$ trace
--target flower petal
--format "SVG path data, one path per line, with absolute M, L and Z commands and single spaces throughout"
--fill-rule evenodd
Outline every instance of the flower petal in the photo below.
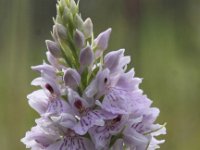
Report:
M 129 104 L 127 99 L 130 99 L 129 95 L 130 94 L 125 91 L 121 90 L 113 90 L 105 96 L 102 103 L 102 108 L 109 112 L 113 113 L 114 114 L 127 114 L 131 112 L 130 108 L 128 104 Z
M 84 99 L 80 97 L 78 93 L 75 91 L 71 89 L 68 89 L 68 99 L 69 103 L 73 109 L 74 110 L 77 112 L 80 110 L 78 109 L 86 108 L 90 107 L 89 106 L 88 102 Z M 75 102 L 79 102 L 79 106 L 77 103 Z M 80 108 L 81 107 L 83 108 Z
M 140 89 L 139 88 L 139 84 L 143 81 L 139 78 L 135 78 L 134 76 L 134 72 L 135 73 L 133 69 L 132 69 L 128 72 L 120 75 L 120 76 L 116 85 L 118 88 L 121 88 L 128 91 L 132 91 Z
M 64 112 L 71 112 L 70 107 L 68 103 L 62 100 L 57 99 L 53 99 L 55 100 L 49 101 L 48 106 L 47 112 L 43 115 L 46 116 L 48 116 L 54 114 L 60 114 Z
M 90 135 L 94 144 L 95 144 L 95 148 L 98 150 L 100 150 L 104 148 L 105 148 L 105 149 L 109 147 L 110 139 L 111 141 L 111 136 L 108 131 L 109 129 L 108 130 L 105 126 L 101 127 L 96 126 L 92 128 L 91 128 L 89 132 Z
M 98 49 L 102 51 L 106 50 L 107 49 L 110 36 L 112 29 L 110 28 L 105 31 L 99 34 L 97 38 L 94 40 L 96 41 L 94 41 L 97 46 Z
M 56 135 L 52 135 L 47 133 L 41 128 L 38 126 L 36 126 L 32 128 L 31 131 L 28 131 L 23 139 L 20 140 L 26 145 L 26 149 L 27 148 L 43 149 L 47 147 L 52 143 L 56 141 L 58 137 Z
M 72 138 L 74 137 L 70 137 L 68 138 L 64 138 L 64 139 L 54 143 L 55 144 L 50 145 L 46 150 L 92 150 L 94 149 L 94 145 L 88 140 L 89 139 L 76 137 Z
M 45 95 L 44 90 L 38 90 L 36 91 L 35 91 L 28 95 L 27 98 L 29 99 L 28 101 L 30 106 L 34 109 L 40 114 L 44 114 L 46 112 L 48 105 L 48 97 Z
M 96 125 L 99 126 L 104 126 L 104 122 L 103 118 L 99 112 L 98 110 L 94 111 L 96 110 L 87 112 L 85 116 L 82 116 L 78 124 L 76 125 L 75 125 L 74 129 L 76 133 L 82 135 L 86 134 L 88 130 L 92 127 Z
M 125 142 L 127 145 L 137 147 L 142 149 L 143 147 L 143 150 L 146 148 L 150 140 L 151 139 L 149 139 L 145 136 L 139 133 L 135 130 L 132 128 L 126 128 L 123 133 L 124 134 L 124 138 Z
M 56 74 L 55 73 L 56 71 L 54 67 L 45 63 L 44 63 L 41 65 L 31 67 L 33 70 L 45 73 L 49 75 L 50 76 L 55 77 Z
M 126 50 L 123 49 L 119 49 L 121 50 L 109 52 L 104 58 L 104 63 L 107 68 L 112 72 L 115 72 L 123 70 L 123 68 L 119 68 L 119 66 L 122 66 L 118 63 L 120 63 L 120 60 L 123 56 L 124 51 Z
M 123 145 L 123 139 L 118 139 L 113 146 L 112 150 L 124 150 Z

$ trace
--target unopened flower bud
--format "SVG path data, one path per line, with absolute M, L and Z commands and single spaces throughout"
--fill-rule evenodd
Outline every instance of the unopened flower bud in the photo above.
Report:
M 92 48 L 89 46 L 87 46 L 87 47 L 81 50 L 80 55 L 80 64 L 84 66 L 88 66 L 91 65 L 94 59 L 94 54 Z
M 59 2 L 61 7 L 62 6 L 66 6 L 67 5 L 67 1 L 65 0 L 61 0 Z
M 74 36 L 75 45 L 79 48 L 82 48 L 84 46 L 85 42 L 85 38 L 83 33 L 77 29 Z
M 64 23 L 66 23 L 70 22 L 70 21 L 73 17 L 72 13 L 70 9 L 71 8 L 69 8 L 66 6 L 65 6 L 63 14 L 63 18 L 62 16 L 63 19 L 62 19 Z
M 76 25 L 79 30 L 83 28 L 83 25 L 84 23 L 80 15 L 76 14 L 74 21 Z
M 55 26 L 54 24 L 53 29 L 52 36 L 55 41 L 58 42 L 59 38 L 58 38 Z
M 107 54 L 104 59 L 104 63 L 106 67 L 107 68 L 112 71 L 114 71 L 116 69 L 120 62 L 120 58 L 124 57 L 123 56 L 124 51 L 126 50 L 123 49 L 121 49 L 117 51 L 113 51 Z
M 110 28 L 105 31 L 99 34 L 97 38 L 94 40 L 96 41 L 94 41 L 98 49 L 98 50 L 102 50 L 103 51 L 107 49 L 110 36 L 112 29 Z
M 70 3 L 70 9 L 73 14 L 77 13 L 78 7 L 74 0 L 71 0 Z
M 68 68 L 70 69 L 67 69 L 64 75 L 64 81 L 66 86 L 68 86 L 73 89 L 77 87 L 80 83 L 81 78 L 78 72 L 74 69 Z
M 56 23 L 53 27 L 53 32 L 56 32 L 52 34 L 56 34 L 57 38 L 62 39 L 66 39 L 67 37 L 67 32 L 65 27 L 61 24 Z
M 61 23 L 62 21 L 62 19 L 60 15 L 57 15 L 55 20 L 54 21 L 54 22 Z
M 57 58 L 61 57 L 62 53 L 61 55 L 61 51 L 58 44 L 55 42 L 48 40 L 44 41 L 46 42 L 46 45 L 48 50 L 53 56 Z
M 87 40 L 89 38 L 92 36 L 93 32 L 93 24 L 90 18 L 87 18 L 83 24 L 83 31 Z

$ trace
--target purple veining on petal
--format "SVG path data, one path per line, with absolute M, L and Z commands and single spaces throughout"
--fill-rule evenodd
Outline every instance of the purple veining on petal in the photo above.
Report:
M 98 126 L 102 126 L 104 125 L 104 121 L 102 116 L 101 115 L 98 110 L 94 111 L 90 111 L 90 109 L 88 112 L 84 112 L 86 113 L 82 116 L 81 117 L 81 118 L 78 124 L 77 125 L 76 124 L 74 128 L 75 132 L 81 135 L 82 135 L 86 134 L 88 130 L 92 127 L 96 125 Z
M 129 106 L 126 105 L 130 103 L 128 103 L 130 98 L 127 92 L 126 91 L 118 90 L 111 90 L 110 93 L 105 96 L 102 103 L 102 108 L 109 112 L 118 114 L 127 114 L 131 111 Z
M 91 128 L 89 132 L 92 139 L 92 140 L 95 144 L 96 149 L 100 149 L 108 147 L 110 142 L 111 136 L 108 131 L 107 127 L 97 127 L 99 126 Z

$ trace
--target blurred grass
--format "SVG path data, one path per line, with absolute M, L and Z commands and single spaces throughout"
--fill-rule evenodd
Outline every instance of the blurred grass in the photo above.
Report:
M 164 123 L 166 120 L 168 132 L 165 145 L 160 146 L 162 150 L 200 150 L 200 130 L 199 126 L 200 120 L 200 108 L 199 110 L 200 88 L 200 15 L 200 2 L 193 0 L 184 0 L 180 2 L 177 0 L 153 0 L 149 1 L 143 0 L 117 0 L 119 1 L 111 0 L 107 1 L 97 0 L 86 0 L 81 2 L 81 10 L 84 17 L 90 16 L 93 20 L 95 28 L 95 32 L 98 33 L 108 27 L 112 27 L 113 31 L 111 39 L 110 50 L 118 49 L 123 47 L 127 49 L 126 54 L 131 54 L 137 76 L 144 78 L 142 87 L 147 95 L 154 101 L 153 105 L 161 109 L 161 113 L 158 121 Z M 30 85 L 31 80 L 38 75 L 30 70 L 30 66 L 40 64 L 45 56 L 45 47 L 44 40 L 50 38 L 50 31 L 52 24 L 52 16 L 55 16 L 55 0 L 21 0 L 17 1 L 11 0 L 0 0 L 0 17 L 1 21 L 0 28 L 0 43 L 1 47 L 0 52 L 0 94 L 0 145 L 2 150 L 20 150 L 26 148 L 19 142 L 26 132 L 34 123 L 34 118 L 39 117 L 34 111 L 30 109 L 26 100 L 26 95 L 34 89 Z

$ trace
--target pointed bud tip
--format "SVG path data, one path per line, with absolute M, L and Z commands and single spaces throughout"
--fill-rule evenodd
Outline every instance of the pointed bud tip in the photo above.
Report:
M 79 30 L 83 28 L 83 25 L 84 23 L 80 15 L 76 14 L 74 21 L 76 25 Z
M 109 28 L 104 32 L 108 32 L 110 35 L 112 31 L 112 28 Z
M 89 18 L 88 18 L 84 21 L 83 26 L 83 31 L 87 40 L 89 38 L 92 36 L 93 32 L 93 24 L 91 19 Z
M 107 49 L 108 48 L 108 44 L 110 37 L 110 35 L 112 30 L 113 29 L 109 28 L 103 32 L 99 34 L 95 40 L 96 45 L 99 50 L 103 51 Z

